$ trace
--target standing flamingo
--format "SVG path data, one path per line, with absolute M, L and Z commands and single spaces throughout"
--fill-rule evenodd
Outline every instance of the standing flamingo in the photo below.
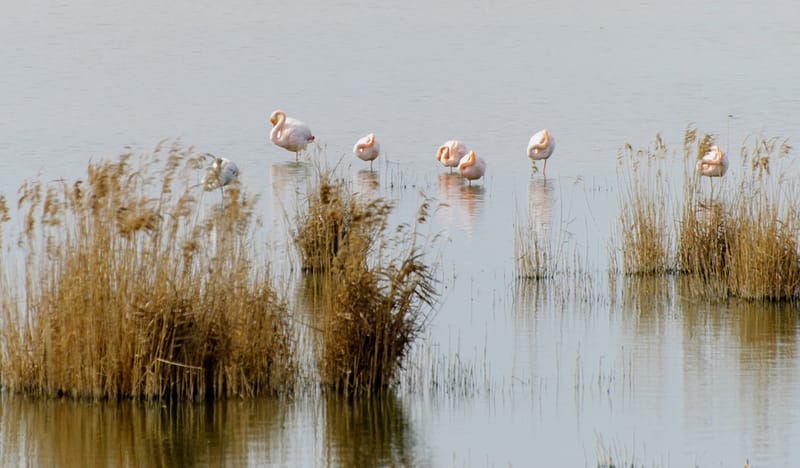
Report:
M 300 151 L 304 150 L 309 143 L 316 140 L 310 129 L 306 124 L 296 119 L 289 117 L 281 110 L 275 110 L 270 117 L 270 121 L 273 127 L 270 133 L 270 139 L 274 144 L 283 148 L 296 153 L 296 160 L 298 160 Z
M 219 188 L 224 200 L 224 187 L 237 178 L 239 174 L 239 170 L 236 164 L 226 158 L 220 158 L 209 154 L 214 160 L 202 180 L 202 185 L 206 191 L 210 191 Z
M 710 185 L 712 194 L 713 196 L 713 185 L 712 178 L 724 176 L 728 168 L 729 163 L 727 157 L 718 146 L 713 145 L 705 155 L 697 161 L 696 170 L 699 175 L 709 177 Z
M 457 167 L 460 161 L 468 152 L 465 144 L 458 140 L 449 140 L 440 146 L 437 152 L 437 160 L 441 162 L 443 166 L 450 168 L 450 173 L 452 173 L 453 167 Z
M 368 136 L 363 137 L 357 141 L 353 149 L 354 154 L 363 161 L 370 161 L 370 172 L 373 168 L 373 161 L 377 158 L 380 153 L 380 145 L 375 138 L 374 132 L 367 135 Z
M 546 176 L 546 170 L 547 160 L 552 154 L 555 148 L 555 141 L 547 130 L 543 129 L 532 136 L 529 142 L 527 150 L 528 157 L 532 160 L 534 170 L 536 170 L 536 160 L 544 160 L 543 176 Z
M 469 153 L 461 159 L 457 167 L 459 174 L 468 180 L 470 186 L 472 180 L 478 179 L 484 176 L 486 169 L 486 164 L 483 159 L 475 155 L 474 151 L 469 151 Z

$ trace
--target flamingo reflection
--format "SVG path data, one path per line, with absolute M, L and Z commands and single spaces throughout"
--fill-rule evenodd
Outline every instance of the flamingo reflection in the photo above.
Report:
M 471 233 L 476 218 L 481 214 L 485 195 L 485 187 L 481 185 L 467 185 L 462 177 L 456 174 L 442 173 L 437 175 L 438 195 L 438 200 L 444 204 L 437 212 L 437 216 L 444 225 L 451 225 L 465 230 Z
M 379 183 L 378 174 L 370 169 L 369 171 L 365 169 L 357 171 L 355 179 L 359 195 L 360 194 L 369 198 L 374 198 L 376 195 L 380 184 Z
M 528 211 L 527 213 L 529 226 L 534 229 L 538 235 L 548 238 L 551 232 L 553 219 L 554 183 L 542 178 L 531 178 L 528 185 Z

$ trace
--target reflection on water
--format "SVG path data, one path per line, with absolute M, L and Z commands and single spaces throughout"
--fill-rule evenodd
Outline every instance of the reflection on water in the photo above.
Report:
M 272 233 L 279 238 L 275 239 L 278 245 L 286 246 L 282 242 L 284 236 L 294 228 L 293 218 L 298 208 L 302 206 L 302 201 L 307 189 L 312 181 L 311 177 L 313 172 L 312 163 L 291 161 L 273 164 L 270 168 L 271 212 Z M 286 257 L 290 256 L 293 252 L 286 252 Z
M 519 2 L 506 8 L 493 8 L 486 2 L 356 3 L 259 2 L 244 10 L 237 2 L 143 2 L 59 2 L 58 8 L 41 9 L 37 2 L 7 2 L 0 18 L 0 36 L 15 46 L 0 48 L 4 112 L 0 117 L 0 186 L 13 187 L 42 170 L 47 178 L 80 177 L 87 158 L 115 153 L 125 145 L 148 146 L 165 136 L 182 135 L 188 143 L 235 156 L 245 180 L 258 180 L 254 167 L 271 183 L 265 202 L 269 235 L 287 241 L 295 208 L 313 177 L 321 146 L 317 145 L 298 164 L 293 155 L 267 142 L 266 113 L 280 107 L 307 120 L 332 161 L 350 157 L 355 128 L 372 128 L 403 156 L 381 165 L 380 187 L 366 174 L 355 174 L 358 191 L 385 190 L 396 196 L 399 209 L 415 203 L 413 184 L 431 177 L 432 149 L 450 135 L 463 135 L 498 156 L 492 164 L 492 184 L 466 188 L 460 176 L 443 171 L 428 188 L 447 206 L 437 210 L 435 220 L 448 230 L 464 229 L 481 249 L 467 259 L 456 249 L 446 249 L 440 261 L 459 273 L 431 326 L 432 345 L 445 349 L 486 350 L 483 359 L 494 371 L 490 386 L 506 383 L 505 362 L 520 359 L 512 371 L 542 380 L 534 398 L 490 394 L 491 418 L 474 418 L 475 402 L 428 409 L 420 393 L 403 400 L 410 415 L 429 412 L 438 424 L 430 430 L 417 418 L 408 418 L 437 459 L 436 467 L 472 454 L 473 465 L 531 465 L 527 447 L 536 451 L 536 464 L 579 467 L 597 434 L 644 442 L 651 454 L 669 453 L 673 466 L 742 466 L 746 450 L 754 466 L 789 466 L 799 458 L 797 312 L 792 306 L 696 301 L 688 286 L 665 278 L 650 282 L 620 279 L 609 298 L 586 297 L 586 278 L 561 276 L 552 281 L 516 281 L 513 311 L 501 299 L 513 274 L 509 213 L 527 190 L 526 215 L 543 236 L 559 237 L 568 218 L 597 221 L 586 228 L 586 238 L 615 223 L 613 184 L 604 200 L 561 183 L 568 178 L 614 177 L 614 153 L 624 142 L 643 143 L 659 130 L 680 152 L 682 130 L 688 121 L 703 122 L 703 130 L 735 140 L 760 127 L 790 138 L 799 115 L 793 80 L 773 80 L 765 87 L 762 70 L 777 70 L 776 76 L 795 76 L 799 43 L 793 18 L 794 2 L 778 1 L 766 8 L 735 0 L 721 10 L 711 2 L 694 2 L 695 15 L 676 2 L 649 2 L 648 8 L 634 8 L 627 2 L 582 2 L 587 14 L 574 15 L 575 2 Z M 322 434 L 320 410 L 295 409 L 311 422 L 300 427 L 286 426 L 285 407 L 269 401 L 212 410 L 190 406 L 175 413 L 156 406 L 77 404 L 12 398 L 0 405 L 0 464 L 28 465 L 99 459 L 102 465 L 266 465 L 282 453 L 288 466 L 310 465 L 337 457 L 362 464 L 410 464 L 408 423 L 396 403 L 315 402 L 328 413 L 330 428 Z M 533 122 L 544 117 L 559 133 L 561 179 L 529 178 L 530 165 L 522 154 Z M 613 385 L 602 385 L 604 399 L 578 406 L 568 397 L 595 373 L 633 383 L 624 393 Z M 313 283 L 294 277 L 290 308 L 313 312 Z M 486 59 L 454 82 L 452 71 L 477 56 Z M 750 21 L 770 28 L 746 28 L 722 41 L 712 39 Z M 295 253 L 289 241 L 269 261 L 282 262 Z M 721 180 L 704 182 L 700 194 L 720 193 Z M 529 60 L 530 51 L 546 41 L 540 60 Z M 564 73 L 536 73 L 540 62 Z M 466 27 L 441 29 L 441 18 Z M 551 17 L 531 29 L 529 17 Z M 464 432 L 473 432 L 475 445 L 464 444 Z M 306 27 L 279 19 L 303 17 Z M 738 114 L 732 136 L 728 111 Z M 168 8 L 165 15 L 150 15 L 155 6 Z M 529 419 L 531 401 L 543 402 Z M 320 456 L 321 444 L 328 444 L 331 456 Z M 278 274 L 298 272 L 276 264 Z M 579 69 L 594 70 L 589 80 Z
M 355 399 L 331 395 L 326 398 L 325 425 L 325 451 L 328 464 L 333 465 L 353 467 L 386 466 L 420 466 L 420 461 L 415 459 L 412 428 L 405 414 L 401 403 L 393 393 Z
M 539 177 L 531 177 L 528 186 L 528 208 L 527 212 L 529 224 L 540 239 L 549 239 L 552 230 L 553 216 L 554 190 L 555 182 Z
M 312 173 L 312 168 L 311 163 L 291 161 L 289 162 L 279 163 L 271 165 L 271 190 L 273 203 L 282 209 L 294 206 L 295 201 L 300 199 L 300 195 L 304 192 L 310 181 L 310 177 Z
M 193 466 L 259 465 L 279 455 L 281 450 L 269 450 L 273 444 L 281 445 L 279 439 L 286 422 L 286 411 L 279 401 L 262 400 L 255 402 L 225 402 L 208 405 L 187 404 L 164 406 L 158 404 L 73 402 L 64 400 L 31 400 L 21 397 L 5 397 L 0 408 L 0 417 L 3 429 L 0 433 L 0 465 L 5 466 L 148 466 L 152 467 Z M 250 441 L 258 441 L 258 449 L 254 449 Z
M 366 198 L 375 198 L 378 192 L 380 185 L 377 171 L 366 169 L 362 169 L 357 172 L 355 176 L 356 192 L 360 195 Z
M 446 226 L 451 225 L 465 230 L 471 234 L 476 219 L 480 214 L 483 207 L 486 189 L 483 184 L 468 185 L 463 177 L 457 174 L 439 173 L 437 177 L 437 192 L 439 202 L 447 205 L 437 211 L 441 223 Z

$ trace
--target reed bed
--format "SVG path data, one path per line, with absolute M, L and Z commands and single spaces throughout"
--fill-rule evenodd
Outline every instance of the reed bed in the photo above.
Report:
M 257 264 L 252 237 L 255 221 L 253 209 L 256 199 L 235 185 L 227 187 L 220 208 L 216 191 L 208 193 L 210 210 L 203 206 L 198 174 L 209 161 L 176 143 L 159 145 L 154 151 L 137 156 L 129 151 L 115 159 L 89 163 L 85 181 L 28 182 L 19 189 L 21 284 L 13 284 L 14 274 L 2 276 L 3 307 L 0 364 L 3 388 L 38 395 L 81 398 L 200 399 L 255 396 L 291 388 L 296 370 L 286 304 L 276 291 L 267 264 Z
M 622 245 L 622 264 L 623 272 L 628 275 L 639 275 L 664 274 L 670 270 L 670 250 L 672 242 L 669 229 L 669 205 L 668 201 L 669 181 L 668 173 L 665 169 L 667 148 L 658 134 L 652 146 L 634 151 L 631 145 L 626 145 L 617 155 L 617 174 L 621 180 L 620 213 L 619 221 Z
M 740 151 L 741 166 L 732 167 L 726 176 L 714 180 L 696 175 L 696 164 L 715 142 L 711 135 L 698 136 L 696 128 L 691 127 L 685 132 L 683 144 L 683 195 L 679 198 L 671 194 L 668 179 L 659 171 L 641 171 L 641 164 L 621 173 L 623 188 L 621 217 L 623 268 L 625 274 L 646 274 L 655 275 L 675 273 L 696 278 L 696 294 L 716 299 L 734 297 L 757 300 L 796 300 L 800 283 L 800 259 L 798 252 L 797 237 L 800 230 L 800 215 L 795 207 L 800 199 L 796 183 L 788 178 L 791 168 L 784 164 L 791 149 L 786 140 L 758 136 L 745 141 Z M 658 144 L 654 148 L 635 152 L 649 159 L 666 153 L 666 148 Z
M 562 239 L 554 239 L 542 234 L 530 220 L 526 223 L 518 222 L 519 216 L 516 214 L 514 238 L 515 263 L 516 275 L 520 278 L 539 280 L 549 279 L 554 277 L 565 256 L 564 250 L 564 243 Z
M 392 205 L 381 198 L 369 199 L 357 197 L 343 180 L 335 180 L 330 172 L 321 172 L 318 186 L 311 188 L 306 210 L 298 214 L 297 230 L 295 240 L 306 270 L 323 273 L 314 280 L 320 282 L 320 344 L 318 348 L 318 367 L 323 386 L 345 394 L 377 392 L 392 385 L 413 342 L 425 328 L 437 299 L 435 269 L 425 261 L 426 246 L 417 228 L 427 220 L 429 202 L 422 202 L 414 223 L 400 225 L 391 230 L 388 220 Z

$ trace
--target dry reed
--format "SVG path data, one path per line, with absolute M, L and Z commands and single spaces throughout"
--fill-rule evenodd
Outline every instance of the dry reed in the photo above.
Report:
M 273 288 L 267 265 L 256 265 L 252 237 L 255 199 L 233 184 L 224 191 L 224 210 L 216 206 L 205 216 L 196 182 L 205 162 L 177 144 L 159 145 L 153 152 L 136 157 L 129 151 L 114 161 L 90 162 L 86 181 L 42 183 L 28 182 L 20 189 L 19 210 L 23 217 L 21 237 L 24 299 L 4 311 L 2 326 L 3 345 L 0 365 L 3 387 L 16 391 L 52 396 L 151 399 L 208 399 L 235 396 L 250 397 L 291 387 L 295 370 L 286 305 Z M 15 288 L 4 276 L 5 301 Z
M 631 145 L 626 145 L 617 155 L 617 173 L 621 183 L 620 212 L 619 219 L 622 245 L 622 266 L 624 274 L 663 274 L 671 269 L 670 256 L 671 239 L 668 227 L 668 178 L 664 166 L 667 149 L 660 136 L 656 135 L 655 141 L 652 147 L 634 151 Z
M 563 260 L 563 251 L 564 243 L 561 238 L 553 239 L 542 233 L 533 225 L 534 221 L 529 219 L 526 224 L 519 222 L 519 215 L 515 214 L 514 246 L 515 258 L 515 266 L 517 277 L 538 280 L 553 278 L 560 264 Z
M 344 181 L 333 181 L 330 171 L 320 174 L 319 184 L 308 197 L 308 209 L 298 215 L 298 229 L 295 239 L 306 269 L 322 272 L 320 292 L 321 296 L 321 338 L 318 362 L 320 377 L 324 386 L 345 393 L 373 393 L 391 385 L 412 343 L 424 328 L 438 295 L 433 268 L 425 263 L 425 245 L 421 244 L 417 228 L 427 218 L 428 202 L 423 203 L 413 226 L 404 223 L 391 232 L 388 221 L 391 205 L 381 198 L 367 200 L 355 196 Z
M 620 174 L 625 190 L 621 197 L 622 211 L 620 217 L 622 234 L 623 271 L 627 274 L 665 274 L 672 271 L 695 277 L 697 294 L 717 299 L 731 296 L 751 299 L 796 300 L 800 283 L 800 259 L 798 255 L 797 234 L 800 229 L 800 214 L 793 208 L 799 200 L 797 184 L 786 179 L 786 169 L 780 164 L 791 150 L 785 139 L 756 137 L 741 147 L 741 169 L 715 181 L 697 174 L 696 163 L 714 145 L 714 138 L 707 134 L 699 137 L 696 129 L 690 126 L 685 133 L 683 143 L 683 199 L 677 202 L 678 212 L 672 215 L 667 208 L 672 201 L 662 169 L 653 171 L 648 164 L 643 174 L 641 160 L 664 159 L 657 156 L 666 153 L 666 149 L 658 137 L 655 150 L 641 150 L 633 153 L 628 144 L 622 154 L 635 163 Z M 670 240 L 673 235 L 669 225 L 674 225 L 676 242 L 673 250 Z
M 694 172 L 694 161 L 687 163 L 686 192 L 680 216 L 677 256 L 677 262 L 681 272 L 696 274 L 701 283 L 724 295 L 748 299 L 789 300 L 796 299 L 800 282 L 800 258 L 798 254 L 797 235 L 800 230 L 800 216 L 794 207 L 799 199 L 796 183 L 787 180 L 785 169 L 780 164 L 791 151 L 785 139 L 756 137 L 743 145 L 740 153 L 742 164 L 733 183 L 720 184 L 715 191 L 712 184 L 708 195 L 703 195 L 701 182 Z M 703 156 L 714 140 L 707 135 L 697 141 L 697 159 Z M 686 134 L 684 154 L 687 160 L 692 153 L 691 146 L 695 138 L 694 132 L 691 128 Z M 771 166 L 779 170 L 770 171 Z

